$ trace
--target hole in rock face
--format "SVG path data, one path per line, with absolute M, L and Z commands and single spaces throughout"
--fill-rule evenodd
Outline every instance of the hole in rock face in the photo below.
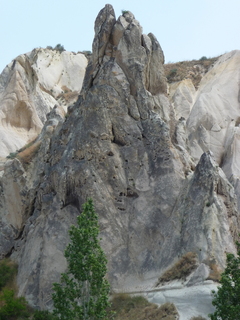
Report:
M 235 127 L 238 127 L 240 124 L 240 117 L 236 120 L 235 125 Z

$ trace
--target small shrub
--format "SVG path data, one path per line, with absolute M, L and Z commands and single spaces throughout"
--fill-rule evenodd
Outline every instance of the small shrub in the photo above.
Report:
M 60 44 L 57 44 L 54 48 L 53 50 L 55 50 L 61 53 L 64 51 L 65 51 L 64 46 Z
M 202 61 L 207 60 L 207 57 L 206 56 L 202 56 L 199 60 Z
M 22 317 L 20 318 L 26 319 L 30 316 L 27 310 L 27 303 L 24 297 L 16 298 L 14 296 L 14 290 L 4 289 L 1 294 L 0 297 L 0 305 L 1 303 L 0 312 L 0 319 L 2 320 L 17 319 L 17 317 Z
M 17 266 L 13 263 L 6 259 L 5 259 L 0 262 L 0 291 L 11 279 L 12 281 L 13 276 L 15 275 L 17 270 Z
M 85 50 L 81 52 L 86 55 L 91 55 L 93 53 L 89 50 Z
M 37 310 L 34 312 L 33 319 L 34 320 L 54 320 L 57 318 L 53 316 L 53 314 L 46 310 L 40 311 L 41 310 Z
M 8 159 L 12 159 L 16 158 L 16 157 L 18 153 L 17 152 L 13 152 L 9 154 L 6 158 Z
M 188 252 L 179 259 L 175 264 L 175 265 L 168 270 L 164 272 L 164 273 L 158 280 L 157 286 L 161 283 L 167 282 L 178 279 L 184 279 L 184 281 L 189 274 L 197 267 L 197 263 L 196 254 L 192 252 Z
M 173 70 L 172 68 L 167 76 L 167 79 L 170 80 L 177 75 L 177 71 L 178 71 L 175 67 Z
M 124 15 L 129 13 L 129 11 L 127 10 L 122 10 L 122 14 L 124 17 Z

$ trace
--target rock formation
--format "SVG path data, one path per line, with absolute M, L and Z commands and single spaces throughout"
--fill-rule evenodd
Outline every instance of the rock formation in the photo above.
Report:
M 187 288 L 201 283 L 203 288 L 212 288 L 217 277 L 224 267 L 226 251 L 235 252 L 234 242 L 239 232 L 238 202 L 237 127 L 231 130 L 231 122 L 224 122 L 223 114 L 237 121 L 238 109 L 236 78 L 232 79 L 234 88 L 230 112 L 223 108 L 227 98 L 226 81 L 222 78 L 235 57 L 239 57 L 239 52 L 231 53 L 227 61 L 223 56 L 214 67 L 202 80 L 199 91 L 195 92 L 190 82 L 181 83 L 172 95 L 173 103 L 169 101 L 167 94 L 167 83 L 163 71 L 164 56 L 160 45 L 153 34 L 144 35 L 139 23 L 131 12 L 126 12 L 116 20 L 112 5 L 106 5 L 100 12 L 96 20 L 92 59 L 88 65 L 81 92 L 75 105 L 68 108 L 68 116 L 63 120 L 56 107 L 50 112 L 38 141 L 37 156 L 32 155 L 32 161 L 26 165 L 23 156 L 7 162 L 0 179 L 1 256 L 10 256 L 19 263 L 18 278 L 19 294 L 24 295 L 32 306 L 43 309 L 51 307 L 51 290 L 53 282 L 58 281 L 60 273 L 66 268 L 66 262 L 63 253 L 68 240 L 68 229 L 76 220 L 87 197 L 92 197 L 100 220 L 101 242 L 108 258 L 108 276 L 113 292 L 151 292 L 160 291 L 167 287 L 157 279 L 187 253 L 193 253 L 196 258 L 194 271 L 185 279 L 181 279 L 178 285 Z M 187 316 L 181 311 L 181 319 L 197 315 L 198 309 L 193 307 Z M 211 90 L 220 91 L 222 99 L 210 99 Z M 205 316 L 212 309 L 207 290 L 208 303 L 203 312 Z M 157 295 L 150 294 L 148 298 L 155 302 Z
M 10 152 L 14 152 L 36 137 L 40 133 L 46 119 L 46 115 L 56 104 L 61 110 L 63 115 L 66 111 L 68 106 L 76 101 L 79 92 L 81 88 L 87 62 L 87 60 L 83 54 L 79 53 L 77 54 L 65 51 L 61 52 L 54 50 L 39 48 L 41 49 L 35 49 L 31 52 L 17 57 L 4 69 L 0 77 L 0 159 L 8 156 Z

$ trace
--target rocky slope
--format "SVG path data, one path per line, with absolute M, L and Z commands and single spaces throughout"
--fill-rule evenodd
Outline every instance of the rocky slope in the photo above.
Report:
M 1 257 L 10 256 L 19 263 L 18 278 L 19 294 L 24 295 L 32 306 L 44 309 L 51 308 L 51 283 L 59 280 L 59 274 L 67 267 L 63 252 L 68 240 L 68 228 L 76 219 L 87 197 L 92 197 L 99 215 L 102 243 L 108 258 L 108 276 L 113 292 L 145 292 L 151 301 L 171 300 L 177 304 L 181 320 L 199 315 L 199 306 L 193 304 L 190 308 L 184 307 L 189 299 L 189 292 L 198 292 L 205 304 L 201 314 L 205 316 L 211 311 L 210 291 L 225 265 L 225 252 L 235 252 L 234 242 L 239 234 L 238 187 L 238 137 L 239 89 L 238 76 L 240 51 L 236 51 L 221 57 L 211 70 L 204 76 L 197 92 L 189 79 L 174 85 L 168 98 L 168 87 L 163 68 L 164 56 L 159 43 L 153 34 L 144 35 L 140 25 L 131 12 L 126 12 L 117 19 L 111 5 L 106 5 L 100 12 L 96 20 L 92 59 L 88 65 L 81 92 L 75 105 L 68 108 L 68 116 L 63 119 L 56 107 L 50 112 L 36 146 L 25 151 L 32 160 L 26 164 L 26 154 L 7 162 L 1 174 L 0 187 L 0 210 L 1 222 L 0 247 Z M 187 254 L 193 257 L 193 268 L 189 276 L 183 277 L 177 285 L 181 290 L 170 298 L 167 292 L 175 282 L 168 284 L 158 279 Z M 150 293 L 164 291 L 164 295 Z
M 79 53 L 77 54 L 65 51 L 61 53 L 58 50 L 41 49 L 35 49 L 31 52 L 17 57 L 4 69 L 0 77 L 0 158 L 6 157 L 10 152 L 14 152 L 36 137 L 40 132 L 46 120 L 46 114 L 57 104 L 63 116 L 66 111 L 68 106 L 76 101 L 79 92 L 81 88 L 87 62 L 87 60 L 83 54 Z

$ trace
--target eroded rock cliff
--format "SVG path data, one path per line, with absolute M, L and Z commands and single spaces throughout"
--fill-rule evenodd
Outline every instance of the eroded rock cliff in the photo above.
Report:
M 22 147 L 28 142 L 34 139 L 40 132 L 46 120 L 46 114 L 56 105 L 60 108 L 63 115 L 66 111 L 68 106 L 76 101 L 79 92 L 81 88 L 87 62 L 87 60 L 84 55 L 80 53 L 76 54 L 71 52 L 46 49 L 38 48 L 29 53 L 21 55 L 12 61 L 3 71 L 0 77 L 0 159 L 8 156 L 10 152 L 14 152 Z
M 208 135 L 215 134 L 214 127 L 217 121 L 200 111 L 208 108 L 210 114 L 216 111 L 200 93 L 207 84 L 207 79 L 214 75 L 209 91 L 217 81 L 214 69 L 203 78 L 198 96 L 190 83 L 178 87 L 178 101 L 170 103 L 167 94 L 167 83 L 163 71 L 164 56 L 160 45 L 153 34 L 143 35 L 141 26 L 132 13 L 126 12 L 117 19 L 111 5 L 106 5 L 100 12 L 96 20 L 92 59 L 88 65 L 82 89 L 77 102 L 68 109 L 68 116 L 63 120 L 55 107 L 51 112 L 39 138 L 40 144 L 37 154 L 27 166 L 20 158 L 7 162 L 0 181 L 1 185 L 0 211 L 1 217 L 1 256 L 11 255 L 19 264 L 18 278 L 19 294 L 24 295 L 33 306 L 44 309 L 51 307 L 51 290 L 53 281 L 58 281 L 60 273 L 66 268 L 66 262 L 63 253 L 68 240 L 68 228 L 76 220 L 87 197 L 92 197 L 99 215 L 102 243 L 108 258 L 108 277 L 113 291 L 141 292 L 162 289 L 157 279 L 185 254 L 190 252 L 196 255 L 196 266 L 189 278 L 182 281 L 184 286 L 216 280 L 225 264 L 225 251 L 235 252 L 234 242 L 239 232 L 239 220 L 237 206 L 237 181 L 234 188 L 228 179 L 228 171 L 232 170 L 234 138 L 230 139 L 225 153 L 201 138 L 203 127 L 209 131 Z M 235 87 L 231 116 L 238 117 Z M 220 133 L 219 141 L 225 146 L 224 134 Z M 14 199 L 10 197 L 11 189 L 16 193 Z M 221 158 L 232 159 L 222 163 Z M 222 59 L 214 68 L 223 64 Z M 196 116 L 197 109 L 200 113 Z

